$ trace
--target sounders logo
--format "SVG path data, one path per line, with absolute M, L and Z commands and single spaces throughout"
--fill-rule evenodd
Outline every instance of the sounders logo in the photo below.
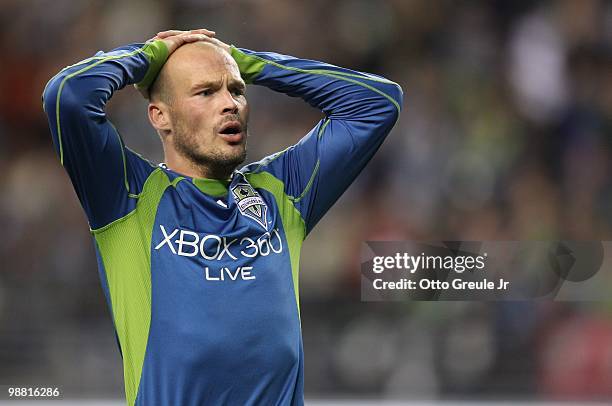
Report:
M 254 220 L 262 226 L 267 231 L 267 207 L 264 201 L 256 190 L 248 183 L 239 183 L 232 187 L 232 193 L 234 197 L 241 214 L 246 216 Z

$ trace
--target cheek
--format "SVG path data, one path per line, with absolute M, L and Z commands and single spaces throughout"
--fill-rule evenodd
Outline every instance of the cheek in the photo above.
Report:
M 208 132 L 212 131 L 213 124 L 211 119 L 206 112 L 206 108 L 198 103 L 192 103 L 183 105 L 181 111 L 177 116 L 177 118 L 181 123 L 180 127 L 188 131 L 193 134 L 197 133 L 199 135 L 203 132 Z
M 248 103 L 245 101 L 241 106 L 241 114 L 243 118 L 244 116 L 245 121 L 248 120 L 250 112 L 250 109 Z

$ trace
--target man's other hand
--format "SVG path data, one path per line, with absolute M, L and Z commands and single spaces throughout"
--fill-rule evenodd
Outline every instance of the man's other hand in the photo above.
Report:
M 151 40 L 163 40 L 166 44 L 168 48 L 168 53 L 169 55 L 181 46 L 188 43 L 200 41 L 209 42 L 218 46 L 228 52 L 230 51 L 230 46 L 215 38 L 216 32 L 205 29 L 196 29 L 187 31 L 179 30 L 169 30 L 160 32 Z

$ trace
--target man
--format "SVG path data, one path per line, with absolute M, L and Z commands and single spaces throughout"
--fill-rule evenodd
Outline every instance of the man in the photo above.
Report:
M 401 87 L 381 77 L 340 68 L 325 63 L 231 47 L 216 39 L 214 32 L 202 30 L 162 32 L 146 43 L 124 46 L 65 68 L 50 81 L 42 95 L 57 153 L 69 175 L 89 221 L 94 240 L 103 288 L 110 308 L 123 361 L 126 398 L 129 405 L 303 405 L 303 355 L 299 313 L 298 270 L 301 242 L 374 154 L 398 118 L 402 100 Z M 324 112 L 325 116 L 299 143 L 262 160 L 235 170 L 245 160 L 249 109 L 245 95 L 245 81 L 293 96 L 298 96 Z M 149 98 L 148 118 L 161 137 L 166 163 L 154 166 L 126 147 L 105 114 L 104 107 L 114 92 L 132 83 Z

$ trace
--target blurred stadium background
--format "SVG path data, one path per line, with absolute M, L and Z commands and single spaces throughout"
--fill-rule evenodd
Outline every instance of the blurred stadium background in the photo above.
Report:
M 402 117 L 374 160 L 311 235 L 302 254 L 301 293 L 307 399 L 350 398 L 417 400 L 527 400 L 612 401 L 612 302 L 467 302 L 361 303 L 359 295 L 359 248 L 363 240 L 612 240 L 612 2 L 593 0 L 536 1 L 366 0 L 146 0 L 124 2 L 115 0 L 1 0 L 0 5 L 0 155 L 4 171 L 0 183 L 0 327 L 0 384 L 60 386 L 66 399 L 92 398 L 119 399 L 124 395 L 120 359 L 100 285 L 89 229 L 68 179 L 55 156 L 40 97 L 46 81 L 61 68 L 103 50 L 153 37 L 157 31 L 172 28 L 212 28 L 223 41 L 255 50 L 271 50 L 380 74 L 401 83 L 406 95 Z M 312 127 L 321 115 L 303 103 L 260 88 L 249 88 L 252 117 L 249 160 L 256 160 L 291 144 Z M 145 103 L 132 88 L 115 95 L 107 111 L 129 146 L 156 162 L 161 160 L 160 142 L 145 117 Z

